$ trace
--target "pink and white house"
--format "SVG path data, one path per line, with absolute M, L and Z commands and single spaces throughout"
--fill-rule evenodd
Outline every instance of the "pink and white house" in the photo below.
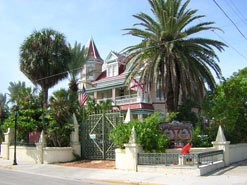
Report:
M 125 83 L 124 83 L 127 75 L 129 72 L 129 68 L 126 64 L 126 57 L 116 52 L 111 51 L 104 61 L 101 57 L 93 39 L 91 37 L 87 45 L 87 46 L 90 57 L 86 64 L 83 67 L 81 74 L 80 73 L 79 88 L 82 89 L 83 84 L 85 87 L 88 95 L 95 98 L 97 102 L 104 101 L 108 99 L 113 100 L 114 104 L 120 107 L 120 111 L 127 111 L 129 106 L 132 114 L 134 118 L 142 119 L 147 115 L 159 110 L 164 113 L 165 107 L 164 100 L 162 96 L 156 88 L 153 88 L 152 92 L 149 94 L 144 90 L 140 87 L 129 89 Z M 136 82 L 133 81 L 133 85 L 139 86 Z M 86 81 L 91 83 L 93 85 L 85 84 Z M 138 82 L 139 81 L 137 76 L 136 78 Z M 155 83 L 154 87 L 156 87 Z M 145 90 L 145 84 L 144 87 Z

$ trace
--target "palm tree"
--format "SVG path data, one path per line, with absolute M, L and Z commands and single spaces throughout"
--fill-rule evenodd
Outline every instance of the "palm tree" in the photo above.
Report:
M 67 77 L 67 69 L 68 63 L 70 59 L 70 55 L 68 47 L 67 47 L 64 35 L 51 29 L 43 29 L 39 32 L 35 30 L 24 42 L 21 46 L 20 51 L 20 69 L 35 85 L 37 84 L 41 86 L 43 95 L 43 104 L 44 108 L 47 108 L 48 93 L 48 89 L 54 86 L 58 81 L 63 79 Z
M 58 147 L 64 146 L 68 146 L 69 142 L 69 138 L 70 134 L 73 129 L 72 119 L 72 115 L 75 111 L 74 108 L 74 104 L 71 100 L 71 96 L 69 91 L 64 89 L 61 89 L 53 93 L 49 100 L 50 104 L 49 103 L 50 108 L 48 111 L 48 116 L 50 115 L 52 119 L 48 122 L 46 131 L 48 136 L 48 139 L 52 142 L 52 146 L 60 146 Z M 79 107 L 79 104 L 77 104 L 77 107 Z
M 205 88 L 205 82 L 212 90 L 216 84 L 213 76 L 210 70 L 211 69 L 216 73 L 217 77 L 222 78 L 221 70 L 217 63 L 219 60 L 213 48 L 223 51 L 225 44 L 216 40 L 192 36 L 203 31 L 219 29 L 211 25 L 215 22 L 202 22 L 198 24 L 194 21 L 204 17 L 203 15 L 195 15 L 197 11 L 188 9 L 189 0 L 182 4 L 182 0 L 149 0 L 154 18 L 144 13 L 133 15 L 141 22 L 134 25 L 138 27 L 124 29 L 128 32 L 126 34 L 141 38 L 142 40 L 139 44 L 127 47 L 123 50 L 128 54 L 128 64 L 130 67 L 130 71 L 125 82 L 129 84 L 134 77 L 140 75 L 140 81 L 145 81 L 147 85 L 147 90 L 150 91 L 154 84 L 158 84 L 164 96 L 166 108 L 168 112 L 176 111 L 178 107 L 179 96 L 182 96 L 183 102 L 187 99 L 195 100 L 197 98 L 201 101 Z
M 70 61 L 68 65 L 68 67 L 70 78 L 69 87 L 73 92 L 77 92 L 78 88 L 78 79 L 77 77 L 79 73 L 80 72 L 82 67 L 86 62 L 88 59 L 87 53 L 85 48 L 83 45 L 82 48 L 80 43 L 79 45 L 76 41 L 75 43 L 73 49 L 69 43 L 69 49 L 71 57 Z
M 18 81 L 18 83 L 12 82 L 9 83 L 8 92 L 9 90 L 8 96 L 9 94 L 9 101 L 7 102 L 10 102 L 14 104 L 17 104 L 18 101 L 29 100 L 33 102 L 37 102 L 38 101 L 38 97 L 37 95 L 38 89 L 36 87 L 32 88 L 30 87 L 26 87 L 26 86 L 25 82 L 22 82 Z
M 1 143 L 4 137 L 4 131 L 2 126 L 1 126 L 4 122 L 9 116 L 9 108 L 7 104 L 7 98 L 6 94 L 4 94 L 0 93 L 0 143 Z
M 7 104 L 7 98 L 6 94 L 4 94 L 0 93 L 0 126 L 3 122 L 5 118 L 6 119 L 8 117 L 9 113 L 9 108 Z
M 113 100 L 109 99 L 108 99 L 104 101 L 102 101 L 99 103 L 99 107 L 102 112 L 111 111 L 113 107 Z

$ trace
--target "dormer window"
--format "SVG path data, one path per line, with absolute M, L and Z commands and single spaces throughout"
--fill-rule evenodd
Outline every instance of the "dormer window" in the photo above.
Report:
M 112 77 L 113 72 L 112 74 L 112 67 L 114 66 L 110 65 L 108 67 L 108 71 L 106 72 L 108 72 L 107 76 L 110 77 Z
M 118 74 L 118 64 L 108 64 L 107 69 L 107 77 L 117 76 Z

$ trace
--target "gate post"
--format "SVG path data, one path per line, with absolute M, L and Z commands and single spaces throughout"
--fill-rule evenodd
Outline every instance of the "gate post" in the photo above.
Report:
M 136 134 L 135 129 L 133 126 L 131 136 L 128 144 L 124 144 L 125 148 L 125 164 L 126 170 L 135 171 L 137 171 L 138 159 L 138 153 L 142 152 L 142 146 L 136 143 Z
M 218 132 L 217 134 L 216 141 L 212 142 L 214 148 L 216 148 L 218 150 L 223 150 L 224 152 L 224 160 L 225 166 L 229 166 L 230 164 L 230 160 L 229 149 L 230 141 L 226 141 L 226 138 L 225 137 L 221 126 L 219 126 Z
M 81 156 L 81 145 L 79 141 L 79 127 L 75 114 L 73 114 L 74 131 L 71 133 L 70 138 L 71 142 L 71 146 L 73 149 L 73 151 L 76 155 Z
M 1 157 L 3 157 L 5 159 L 9 160 L 9 148 L 10 144 L 13 140 L 13 135 L 14 137 L 13 133 L 13 129 L 9 128 L 8 129 L 6 133 L 4 133 L 5 139 L 4 137 L 4 142 L 2 142 L 1 147 Z
M 40 137 L 38 143 L 35 143 L 36 147 L 37 155 L 37 161 L 35 161 L 39 164 L 43 164 L 44 162 L 44 156 L 43 149 L 46 145 L 46 141 L 44 136 L 44 132 L 43 129 L 40 135 Z

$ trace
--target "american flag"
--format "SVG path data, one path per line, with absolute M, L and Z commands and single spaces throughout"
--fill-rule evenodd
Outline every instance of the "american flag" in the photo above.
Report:
M 87 93 L 86 95 L 86 90 L 84 86 L 84 84 L 82 90 L 81 94 L 79 94 L 79 100 L 80 106 L 82 106 L 83 107 L 88 98 Z

